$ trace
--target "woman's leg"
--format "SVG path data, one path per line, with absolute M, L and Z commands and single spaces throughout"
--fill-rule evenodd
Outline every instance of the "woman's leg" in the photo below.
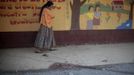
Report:
M 43 46 L 44 49 L 45 47 L 48 51 L 52 51 L 52 47 L 56 46 L 55 45 L 55 40 L 52 28 L 48 28 L 47 26 L 46 31 L 45 38 Z
M 45 38 L 45 30 L 46 30 L 44 26 L 42 25 L 41 25 L 36 38 L 34 46 L 36 46 L 34 47 L 38 49 L 34 52 L 38 53 L 42 53 L 44 50 L 43 46 Z

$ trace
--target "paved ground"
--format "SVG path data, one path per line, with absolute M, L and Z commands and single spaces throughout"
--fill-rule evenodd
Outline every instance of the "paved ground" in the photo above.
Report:
M 58 46 L 57 51 L 55 51 L 47 53 L 48 55 L 48 57 L 41 56 L 44 54 L 35 54 L 34 52 L 35 48 L 24 48 L 6 49 L 1 49 L 0 52 L 0 70 L 4 70 L 5 71 L 9 70 L 12 71 L 27 70 L 48 69 L 52 65 L 55 63 L 63 63 L 79 65 L 86 66 L 90 66 L 103 65 L 110 64 L 127 63 L 133 63 L 134 61 L 134 43 L 128 43 L 124 44 L 115 44 L 97 45 L 87 45 L 73 46 L 59 47 Z
M 134 64 L 130 63 L 132 64 L 120 64 L 112 65 L 98 66 L 94 67 L 96 66 L 92 67 L 94 66 L 90 67 L 86 67 L 74 66 L 70 68 L 71 67 L 66 67 L 66 68 L 62 66 L 62 68 L 58 69 L 53 69 L 41 70 L 37 70 L 21 71 L 16 72 L 14 71 L 6 72 L 2 72 L 1 70 L 0 75 L 134 75 Z

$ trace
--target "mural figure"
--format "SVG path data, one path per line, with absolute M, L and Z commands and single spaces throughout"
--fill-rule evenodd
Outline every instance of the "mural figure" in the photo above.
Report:
M 55 42 L 54 35 L 52 28 L 52 24 L 51 26 L 52 20 L 54 19 L 54 15 L 53 17 L 51 13 L 50 15 L 50 12 L 53 8 L 53 2 L 52 1 L 48 1 L 42 8 L 40 14 L 39 20 L 41 25 L 39 30 L 35 41 L 35 45 L 34 45 L 38 50 L 34 52 L 39 53 L 41 53 L 46 50 L 51 50 L 49 51 L 53 50 L 51 48 L 55 46 Z
M 100 9 L 100 5 L 96 5 L 95 8 L 94 16 L 93 23 L 95 25 L 100 25 L 100 18 L 101 14 Z
M 87 15 L 88 19 L 87 24 L 87 28 L 88 30 L 93 29 L 93 25 L 94 13 L 94 7 L 93 6 L 89 6 Z

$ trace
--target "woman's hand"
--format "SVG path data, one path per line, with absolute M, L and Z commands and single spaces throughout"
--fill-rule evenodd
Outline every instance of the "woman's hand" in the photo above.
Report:
M 56 17 L 54 16 L 52 17 L 50 18 L 53 19 Z

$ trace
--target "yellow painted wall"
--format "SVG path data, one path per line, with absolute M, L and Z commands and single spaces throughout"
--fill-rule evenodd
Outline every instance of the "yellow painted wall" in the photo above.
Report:
M 34 13 L 38 13 L 41 11 L 39 10 L 32 9 L 28 10 L 18 10 L 14 8 L 13 10 L 0 10 L 0 14 L 11 14 L 16 12 L 18 13 L 22 13 L 20 14 L 24 13 L 28 14 L 28 15 L 24 17 L 20 16 L 22 17 L 0 17 L 0 32 L 8 32 L 8 31 L 12 32 L 16 31 L 14 32 L 19 31 L 37 31 L 39 28 L 40 24 L 38 22 L 38 18 L 40 18 L 38 16 L 34 17 L 31 15 Z M 68 22 L 67 24 L 66 13 L 66 4 L 67 6 L 66 2 L 55 2 L 54 5 L 58 7 L 62 7 L 61 8 L 60 10 L 56 9 L 55 8 L 52 12 L 53 15 L 54 13 L 55 18 L 53 22 L 53 26 L 54 30 L 69 30 L 70 28 Z M 20 5 L 25 6 L 31 6 L 35 7 L 37 6 L 41 6 L 45 3 L 41 2 L 13 2 L 9 3 L 5 2 L 0 2 L 0 6 L 10 6 L 12 7 Z M 21 24 L 11 25 L 10 22 L 12 20 L 18 20 L 16 21 L 26 20 L 24 19 L 32 21 L 36 21 L 38 23 L 29 24 Z
M 0 32 L 9 32 L 26 31 L 37 31 L 39 28 L 40 24 L 37 22 L 38 23 L 28 24 L 20 24 L 12 25 L 10 24 L 10 20 L 23 20 L 25 19 L 33 21 L 38 21 L 38 17 L 36 16 L 37 17 L 32 17 L 32 14 L 35 13 L 39 13 L 39 10 L 15 10 L 17 9 L 9 10 L 1 10 L 0 8 L 0 14 L 7 14 L 11 13 L 10 14 L 15 12 L 20 13 L 25 13 L 29 14 L 25 17 L 0 17 Z M 53 10 L 52 13 L 53 14 L 55 15 L 55 18 L 53 22 L 53 29 L 56 31 L 70 30 L 71 24 L 71 11 L 70 6 L 69 4 L 70 0 L 65 0 L 65 2 L 60 2 L 62 3 L 56 2 L 55 1 L 55 6 L 58 6 L 62 8 L 60 10 L 56 9 Z M 127 20 L 128 20 L 128 15 L 124 14 L 122 14 L 122 17 L 120 22 L 117 22 L 117 18 L 116 13 L 109 13 L 111 17 L 111 20 L 107 23 L 105 20 L 106 14 L 108 13 L 104 12 L 101 12 L 102 16 L 101 17 L 101 24 L 98 26 L 94 26 L 93 30 L 94 30 L 98 29 L 96 30 L 112 29 L 117 29 L 115 28 L 119 26 L 119 25 Z M 37 6 L 41 6 L 45 3 L 41 2 L 7 2 L 9 3 L 5 2 L 0 2 L 0 6 L 9 6 L 13 7 L 18 5 L 27 6 L 33 6 L 33 7 Z M 85 16 L 86 12 L 85 14 L 81 14 L 80 17 L 80 29 L 82 30 L 86 30 L 87 23 L 87 19 L 88 21 L 86 14 Z M 104 5 L 109 4 L 111 5 L 111 2 L 109 2 L 113 0 L 90 0 L 90 4 L 91 2 L 92 4 L 96 2 L 97 1 L 101 1 L 99 2 L 106 4 Z M 125 9 L 129 10 L 129 6 L 124 6 Z M 88 4 L 88 0 L 87 2 L 84 4 Z M 134 24 L 134 19 L 133 22 Z M 133 27 L 134 29 L 134 26 Z

